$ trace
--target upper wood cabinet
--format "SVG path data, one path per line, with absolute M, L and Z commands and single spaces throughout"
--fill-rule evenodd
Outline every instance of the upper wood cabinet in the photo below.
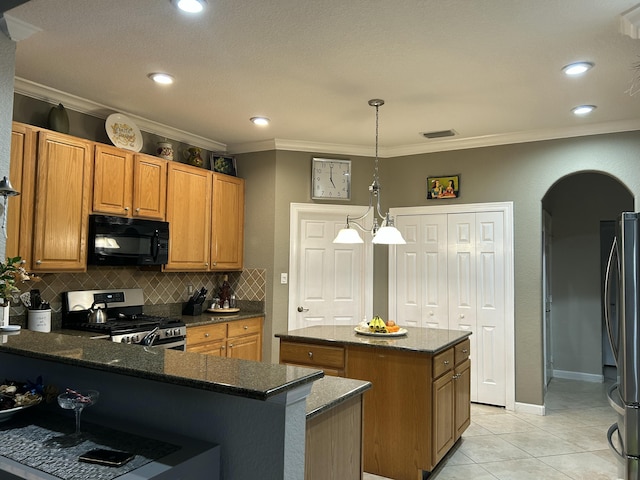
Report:
M 165 220 L 166 208 L 166 189 L 167 161 L 158 158 L 142 154 L 134 154 L 126 150 L 105 145 L 96 145 L 94 163 L 94 179 L 93 212 L 121 216 Z
M 87 226 L 92 186 L 93 144 L 71 136 L 49 131 L 39 131 L 38 138 L 33 231 L 33 261 L 30 267 L 33 271 L 48 272 L 73 271 L 86 271 L 87 243 Z
M 174 162 L 168 164 L 167 203 L 167 219 L 170 225 L 169 260 L 163 269 L 167 271 L 205 271 L 209 270 L 211 218 L 212 172 L 199 168 Z
M 12 257 L 21 256 L 24 264 L 30 267 L 31 263 L 33 192 L 33 185 L 35 170 L 35 156 L 37 135 L 35 131 L 28 126 L 14 122 L 12 128 L 10 165 L 9 178 L 13 186 L 21 195 L 8 197 L 6 233 L 7 237 L 6 250 L 6 257 Z
M 224 271 L 233 270 L 241 270 L 243 266 L 244 238 L 244 179 L 214 172 L 213 177 L 212 233 L 211 250 L 211 269 Z

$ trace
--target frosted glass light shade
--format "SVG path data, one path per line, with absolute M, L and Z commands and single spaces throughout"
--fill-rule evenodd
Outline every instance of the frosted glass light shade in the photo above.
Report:
M 364 242 L 356 230 L 352 228 L 347 227 L 340 230 L 336 237 L 333 241 L 333 243 L 344 244 L 351 244 L 364 243 Z
M 377 244 L 406 244 L 406 242 L 398 229 L 392 226 L 382 226 L 377 232 L 373 238 L 372 243 Z

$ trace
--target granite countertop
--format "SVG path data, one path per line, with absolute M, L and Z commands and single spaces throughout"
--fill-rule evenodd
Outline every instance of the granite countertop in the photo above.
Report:
M 326 326 L 313 326 L 274 335 L 282 340 L 308 341 L 314 343 L 319 343 L 333 345 L 354 345 L 420 352 L 435 354 L 452 346 L 470 335 L 470 331 L 437 329 L 414 327 L 405 327 L 408 333 L 403 336 L 371 336 L 358 334 L 354 330 L 354 326 L 343 326 L 330 325 Z
M 326 376 L 314 382 L 310 394 L 307 398 L 306 409 L 306 418 L 308 420 L 332 408 L 354 396 L 362 394 L 373 386 L 367 381 L 330 376 Z
M 317 380 L 323 376 L 323 371 L 306 368 L 218 357 L 191 352 L 185 352 L 169 349 L 148 348 L 138 345 L 120 344 L 104 340 L 53 332 L 43 333 L 22 329 L 18 334 L 1 334 L 0 352 L 79 366 L 179 385 L 260 400 L 264 400 Z
M 228 322 L 264 316 L 264 312 L 260 311 L 240 310 L 239 312 L 230 314 L 221 314 L 210 312 L 204 312 L 200 315 L 193 316 L 187 315 L 182 315 L 181 319 L 186 325 L 188 327 L 220 323 Z

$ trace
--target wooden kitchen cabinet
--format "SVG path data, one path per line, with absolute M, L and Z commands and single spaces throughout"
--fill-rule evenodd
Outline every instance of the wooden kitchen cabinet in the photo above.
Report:
M 170 226 L 169 261 L 164 267 L 165 271 L 209 271 L 211 223 L 212 172 L 199 168 L 171 161 L 168 166 L 167 197 L 167 220 Z
M 280 363 L 285 364 L 296 365 L 309 368 L 321 369 L 328 375 L 344 377 L 345 361 L 345 348 L 340 346 L 329 346 L 310 343 L 292 342 L 281 339 L 280 346 Z
M 63 134 L 43 130 L 38 132 L 36 163 L 35 198 L 33 213 L 33 245 L 31 270 L 41 272 L 86 271 L 87 243 L 87 227 L 91 201 L 93 158 L 93 143 Z
M 12 185 L 21 195 L 8 197 L 7 208 L 6 239 L 6 257 L 21 257 L 25 266 L 31 267 L 33 196 L 34 189 L 35 159 L 37 132 L 27 125 L 14 122 L 12 127 L 9 179 Z
M 253 317 L 251 318 L 229 322 L 191 327 L 187 328 L 187 351 L 231 358 L 237 358 L 256 361 L 262 361 L 262 353 L 263 317 Z
M 96 145 L 94 161 L 94 179 L 93 212 L 110 215 L 161 220 L 165 220 L 166 211 L 167 161 L 158 158 L 142 154 L 138 154 L 122 149 L 105 145 Z
M 244 190 L 245 186 L 244 179 L 214 172 L 213 177 L 212 231 L 211 236 L 211 270 L 222 271 L 241 270 L 243 266 L 244 238 Z

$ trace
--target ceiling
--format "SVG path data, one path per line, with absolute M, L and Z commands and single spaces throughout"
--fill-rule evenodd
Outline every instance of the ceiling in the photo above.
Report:
M 372 154 L 376 113 L 367 100 L 379 97 L 387 102 L 380 109 L 380 151 L 382 157 L 618 131 L 640 130 L 640 94 L 633 95 L 640 52 L 640 40 L 622 33 L 620 15 L 637 6 L 637 0 L 210 0 L 202 16 L 183 15 L 167 0 L 31 0 L 6 12 L 6 20 L 39 30 L 17 43 L 15 91 L 75 107 L 102 118 L 116 111 L 133 117 L 140 128 L 159 134 L 171 130 L 188 135 L 195 145 L 237 152 L 274 148 L 350 154 Z M 567 78 L 560 72 L 563 65 L 580 60 L 594 62 L 596 67 L 580 78 Z M 172 86 L 157 86 L 147 78 L 148 72 L 165 71 L 177 79 Z M 456 137 L 428 141 L 420 133 L 454 128 Z M 598 107 L 589 117 L 576 117 L 569 111 L 578 104 L 594 104 Z M 271 118 L 269 127 L 257 127 L 248 120 L 255 115 Z

